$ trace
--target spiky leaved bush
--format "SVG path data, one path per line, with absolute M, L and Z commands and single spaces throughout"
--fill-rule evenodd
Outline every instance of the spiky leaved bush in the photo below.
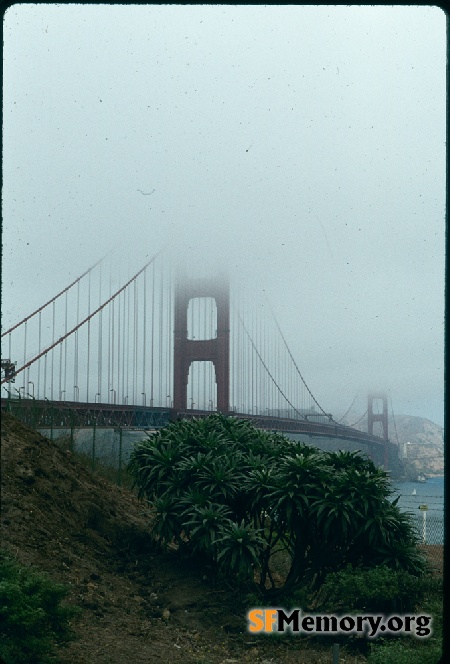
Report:
M 275 552 L 283 549 L 290 562 L 284 589 L 290 591 L 306 583 L 319 587 L 329 573 L 345 568 L 349 564 L 368 568 L 383 565 L 418 575 L 423 571 L 425 563 L 418 553 L 413 528 L 410 521 L 390 498 L 392 491 L 386 473 L 358 453 L 341 452 L 329 453 L 287 439 L 279 434 L 258 430 L 247 421 L 216 414 L 197 420 L 183 420 L 170 425 L 136 446 L 131 456 L 129 467 L 141 497 L 145 497 L 155 509 L 154 532 L 163 544 L 174 541 L 217 562 L 223 571 L 234 578 L 251 583 L 257 570 L 261 589 L 266 588 L 268 578 L 274 587 L 271 571 L 271 558 Z

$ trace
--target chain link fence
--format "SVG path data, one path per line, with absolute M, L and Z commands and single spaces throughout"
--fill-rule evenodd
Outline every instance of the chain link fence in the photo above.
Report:
M 103 429 L 96 427 L 89 429 L 61 429 L 53 432 L 53 440 L 61 448 L 72 453 L 95 472 L 115 484 L 132 488 L 132 479 L 127 470 L 127 466 L 132 450 L 137 443 L 151 435 L 153 431 L 135 430 L 128 430 L 123 428 Z M 50 437 L 50 432 L 44 429 L 40 429 L 43 435 Z
M 444 528 L 443 487 L 443 480 L 430 478 L 427 482 L 422 484 L 412 483 L 402 483 L 395 486 L 399 496 L 399 507 L 411 517 L 422 551 L 426 556 L 434 573 L 443 574 Z
M 419 540 L 421 542 L 420 547 L 424 554 L 426 555 L 431 567 L 434 572 L 441 574 L 443 573 L 444 532 L 444 520 L 443 515 L 435 514 L 431 514 L 426 511 L 422 511 L 421 514 L 412 516 Z

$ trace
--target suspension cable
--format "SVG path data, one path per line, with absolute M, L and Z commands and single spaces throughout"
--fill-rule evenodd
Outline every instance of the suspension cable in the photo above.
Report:
M 289 355 L 293 363 L 298 374 L 306 389 L 315 403 L 324 415 L 328 415 L 320 405 L 312 393 L 310 389 L 302 375 L 298 366 L 293 356 L 278 322 L 270 302 L 266 294 L 266 298 L 271 312 L 278 330 L 280 334 Z
M 358 391 L 355 396 L 349 407 L 342 417 L 336 422 L 340 423 L 347 416 L 355 402 L 357 397 L 358 397 L 359 391 Z
M 105 259 L 108 254 L 106 254 L 87 270 L 59 293 L 44 304 L 32 313 L 10 328 L 6 331 L 1 334 L 1 338 L 2 337 L 11 332 L 17 328 L 21 325 L 29 320 L 44 309 L 49 305 L 54 302 L 62 295 L 68 291 L 76 284 L 85 276 L 90 273 L 93 269 Z
M 243 328 L 249 339 L 253 349 L 261 362 L 272 382 L 285 399 L 287 403 L 291 406 L 296 413 L 306 420 L 307 418 L 294 406 L 278 384 L 265 363 L 261 355 L 255 345 L 238 311 L 237 314 Z
M 14 377 L 28 367 L 41 357 L 59 345 L 83 325 L 94 317 L 97 313 L 101 313 L 103 309 L 123 291 L 133 282 L 137 279 L 140 274 L 145 270 L 147 266 L 151 264 L 162 252 L 162 250 L 154 255 L 150 261 L 149 261 L 123 286 L 110 297 L 91 314 L 69 331 L 48 347 L 42 351 L 36 356 L 25 364 L 15 372 Z M 10 381 L 10 377 L 5 377 L 0 384 Z
M 365 412 L 355 423 L 354 423 L 350 425 L 347 425 L 351 428 L 355 426 L 360 423 L 367 414 L 368 412 L 367 408 Z

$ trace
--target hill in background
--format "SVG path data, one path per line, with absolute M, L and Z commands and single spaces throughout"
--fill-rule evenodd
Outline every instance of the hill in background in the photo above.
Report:
M 388 417 L 388 434 L 391 442 L 399 444 L 399 454 L 401 458 L 406 457 L 408 463 L 406 464 L 410 471 L 429 476 L 444 475 L 444 431 L 442 427 L 427 419 L 415 416 L 403 415 L 396 415 Z M 351 425 L 360 419 L 361 415 L 350 412 L 342 422 Z M 360 430 L 367 431 L 367 417 L 365 415 L 354 427 Z M 381 429 L 373 431 L 377 435 L 381 435 Z

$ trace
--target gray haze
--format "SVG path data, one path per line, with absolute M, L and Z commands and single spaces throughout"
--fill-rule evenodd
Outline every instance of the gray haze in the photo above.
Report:
M 5 329 L 38 307 L 111 249 L 119 250 L 122 261 L 139 269 L 145 258 L 168 244 L 193 263 L 226 263 L 230 272 L 244 276 L 255 290 L 266 292 L 298 364 L 313 393 L 328 412 L 344 413 L 357 392 L 361 414 L 368 389 L 388 390 L 394 412 L 422 416 L 443 425 L 444 253 L 445 224 L 446 16 L 436 7 L 197 6 L 16 5 L 4 16 L 3 185 L 3 325 Z

